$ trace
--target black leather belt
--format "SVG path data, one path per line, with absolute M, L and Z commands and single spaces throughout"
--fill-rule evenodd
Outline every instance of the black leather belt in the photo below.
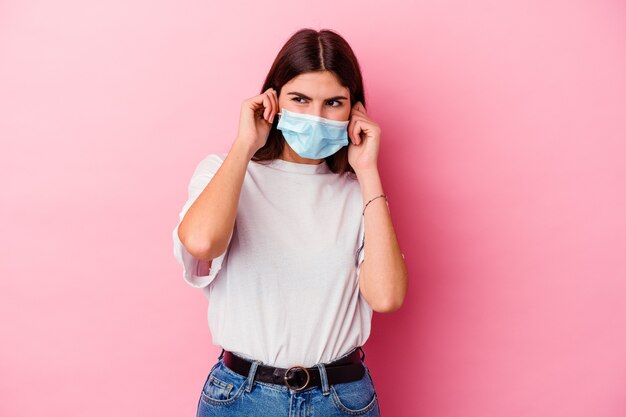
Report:
M 321 386 L 320 372 L 317 366 L 307 368 L 297 365 L 286 369 L 259 364 L 255 374 L 255 380 L 275 384 L 285 385 L 297 392 L 309 387 Z M 361 379 L 365 373 L 365 369 L 362 362 L 365 357 L 365 353 L 361 347 L 357 347 L 349 354 L 335 361 L 325 364 L 325 368 L 329 385 L 353 381 Z M 252 362 L 229 351 L 223 350 L 223 361 L 226 367 L 243 376 L 248 377 Z M 364 354 L 361 357 L 359 350 Z

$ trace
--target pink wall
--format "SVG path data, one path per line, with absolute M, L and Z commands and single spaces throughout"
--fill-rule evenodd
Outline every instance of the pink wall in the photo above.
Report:
M 209 152 L 227 152 L 236 132 L 241 100 L 257 94 L 276 52 L 291 33 L 303 26 L 336 29 L 350 41 L 363 66 L 369 113 L 382 125 L 381 171 L 397 231 L 410 270 L 410 290 L 403 309 L 390 315 L 375 314 L 371 338 L 365 347 L 380 398 L 383 416 L 470 417 L 616 417 L 626 415 L 626 198 L 623 185 L 626 178 L 626 7 L 619 1 L 400 1 L 394 2 L 322 1 L 304 6 L 299 2 L 249 2 L 244 6 L 227 2 L 121 1 L 9 1 L 0 2 L 0 178 L 2 189 L 1 289 L 0 406 L 1 416 L 194 416 L 200 388 L 219 351 L 212 345 L 206 322 L 206 299 L 184 283 L 172 252 L 171 232 L 186 194 L 186 184 L 197 161 Z

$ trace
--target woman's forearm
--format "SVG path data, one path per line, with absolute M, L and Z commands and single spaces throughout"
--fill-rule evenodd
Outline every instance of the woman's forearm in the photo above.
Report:
M 190 254 L 199 259 L 209 261 L 224 253 L 227 249 L 229 238 L 233 230 L 241 191 L 248 164 L 254 152 L 242 142 L 235 140 L 225 159 L 205 188 L 202 192 L 188 209 L 179 226 L 178 231 L 179 238 Z
M 364 257 L 359 276 L 361 293 L 376 312 L 389 312 L 397 310 L 403 302 L 407 289 L 407 269 L 396 236 L 388 206 L 383 196 L 372 201 L 365 210 L 364 215 L 365 242 L 364 249 Z M 378 169 L 374 168 L 366 171 L 357 172 L 358 179 L 361 186 L 364 206 L 373 198 L 384 193 Z

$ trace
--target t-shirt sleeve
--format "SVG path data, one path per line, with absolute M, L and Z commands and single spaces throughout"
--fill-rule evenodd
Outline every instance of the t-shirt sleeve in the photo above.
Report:
M 202 288 L 207 286 L 214 280 L 221 268 L 224 260 L 228 252 L 228 249 L 221 255 L 209 261 L 203 261 L 191 255 L 178 237 L 178 228 L 188 210 L 208 184 L 223 161 L 223 158 L 217 154 L 210 154 L 197 165 L 188 186 L 188 197 L 179 214 L 179 219 L 172 233 L 174 247 L 174 255 L 178 262 L 182 265 L 184 281 L 195 288 Z M 232 231 L 229 240 L 229 245 L 232 238 Z
M 357 280 L 360 276 L 360 272 L 362 263 L 364 259 L 364 216 L 361 217 L 361 222 L 358 235 L 358 239 L 357 244 L 358 246 L 356 259 L 357 267 Z

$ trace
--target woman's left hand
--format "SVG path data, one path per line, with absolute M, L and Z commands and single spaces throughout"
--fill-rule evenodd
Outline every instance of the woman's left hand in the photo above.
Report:
M 362 103 L 357 101 L 351 110 L 350 122 L 347 128 L 350 141 L 348 149 L 348 160 L 355 172 L 377 168 L 377 161 L 380 144 L 381 130 L 379 125 L 368 116 Z

